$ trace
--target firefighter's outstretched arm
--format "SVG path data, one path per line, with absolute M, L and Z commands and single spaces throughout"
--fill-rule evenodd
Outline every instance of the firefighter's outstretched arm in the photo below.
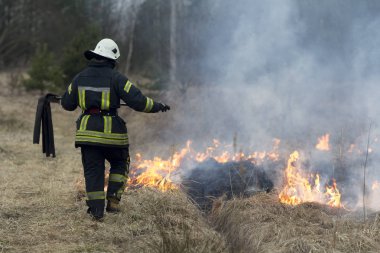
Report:
M 65 110 L 72 111 L 76 109 L 78 105 L 78 94 L 77 90 L 78 90 L 75 86 L 74 82 L 67 87 L 67 88 L 64 95 L 62 96 L 61 103 L 62 106 Z
M 149 113 L 155 113 L 161 111 L 166 112 L 164 111 L 170 110 L 170 106 L 159 102 L 156 102 L 152 99 L 143 95 L 142 93 L 131 81 L 124 77 L 121 77 L 118 83 L 119 94 L 122 99 L 128 106 L 137 111 Z

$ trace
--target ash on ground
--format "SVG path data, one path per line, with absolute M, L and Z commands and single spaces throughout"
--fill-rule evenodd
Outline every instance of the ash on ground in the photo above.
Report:
M 209 159 L 199 165 L 183 178 L 182 184 L 186 192 L 198 205 L 203 210 L 208 211 L 211 209 L 213 200 L 220 197 L 224 196 L 228 199 L 236 197 L 246 197 L 251 196 L 259 192 L 268 192 L 272 190 L 274 185 L 272 181 L 262 165 L 256 165 L 250 161 L 231 162 L 225 163 L 219 163 L 213 159 Z

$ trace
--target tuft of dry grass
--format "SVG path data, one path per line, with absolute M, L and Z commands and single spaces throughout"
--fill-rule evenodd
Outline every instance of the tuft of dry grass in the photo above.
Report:
M 267 194 L 261 193 L 247 199 L 237 199 L 229 201 L 218 200 L 215 204 L 211 215 L 211 219 L 217 230 L 224 235 L 229 244 L 230 252 L 286 253 L 343 252 L 347 253 L 368 252 L 380 252 L 380 215 L 364 224 L 359 219 L 355 219 L 344 211 L 313 203 L 307 203 L 294 207 L 282 204 L 278 200 L 276 193 Z
M 191 203 L 183 192 L 177 190 L 163 193 L 156 190 L 148 189 L 138 189 L 127 193 L 125 200 L 134 211 L 132 217 L 140 219 L 142 223 L 150 226 L 152 238 L 143 242 L 143 248 L 147 248 L 149 252 L 167 253 L 176 252 L 226 252 L 226 245 L 222 238 L 216 231 L 212 230 L 198 209 Z

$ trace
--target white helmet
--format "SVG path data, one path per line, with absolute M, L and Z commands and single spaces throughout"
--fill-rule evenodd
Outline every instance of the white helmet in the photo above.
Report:
M 84 56 L 89 60 L 90 60 L 98 55 L 109 59 L 116 60 L 120 57 L 120 52 L 118 47 L 116 43 L 111 39 L 106 38 L 99 41 L 94 50 L 88 50 L 84 52 Z

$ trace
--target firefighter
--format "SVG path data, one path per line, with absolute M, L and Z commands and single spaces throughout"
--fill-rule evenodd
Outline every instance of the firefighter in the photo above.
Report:
M 124 101 L 126 105 L 137 111 L 151 113 L 170 110 L 170 106 L 157 102 L 152 99 L 143 95 L 139 89 L 126 77 L 114 69 L 116 62 L 120 55 L 119 48 L 113 40 L 107 38 L 99 41 L 94 50 L 88 50 L 84 52 L 85 58 L 89 60 L 88 66 L 82 71 L 76 75 L 63 96 L 61 102 L 62 107 L 66 110 L 73 111 L 79 106 L 82 112 L 76 123 L 75 147 L 80 147 L 82 156 L 87 197 L 86 202 L 88 206 L 87 212 L 96 220 L 102 220 L 104 213 L 105 201 L 107 200 L 106 212 L 118 212 L 120 199 L 125 189 L 130 164 L 128 135 L 125 121 L 119 116 L 117 111 L 120 106 L 120 99 Z M 111 165 L 107 193 L 104 192 L 104 183 L 105 159 Z

